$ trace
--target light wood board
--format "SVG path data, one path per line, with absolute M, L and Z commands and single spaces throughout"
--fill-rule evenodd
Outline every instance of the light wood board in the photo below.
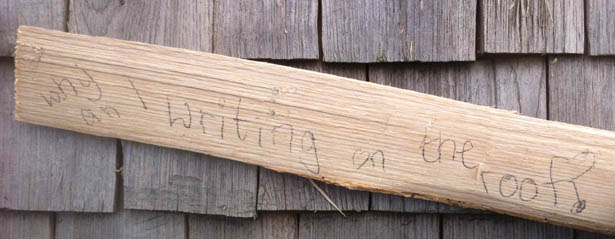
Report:
M 212 54 L 99 37 L 93 37 L 22 26 L 18 32 L 16 59 L 16 120 L 109 137 L 113 137 L 214 155 L 337 184 L 347 187 L 429 199 L 469 207 L 487 209 L 527 218 L 607 233 L 615 232 L 615 133 L 608 131 L 527 117 L 517 113 L 330 75 Z

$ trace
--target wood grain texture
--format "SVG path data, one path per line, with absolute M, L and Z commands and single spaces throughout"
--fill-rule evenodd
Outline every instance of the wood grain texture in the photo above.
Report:
M 336 210 L 312 184 L 306 179 L 295 175 L 279 173 L 268 169 L 261 168 L 259 184 L 259 192 L 257 210 L 296 210 L 319 211 L 332 211 Z M 315 182 L 330 198 L 341 210 L 365 211 L 369 209 L 369 193 L 365 191 L 350 190 L 339 186 L 319 182 Z
M 612 27 L 615 25 L 615 16 L 612 14 L 615 9 L 615 2 L 607 0 L 586 0 L 586 11 L 588 51 L 589 55 L 615 55 L 615 41 L 611 40 L 615 38 L 615 28 Z
M 401 0 L 387 1 L 369 0 L 365 1 L 343 0 L 322 0 L 322 42 L 325 62 L 388 62 L 411 61 L 471 61 L 475 59 L 476 4 L 476 0 L 453 0 L 413 1 Z
M 531 117 L 546 118 L 546 72 L 545 59 L 540 57 L 528 57 L 524 58 L 500 58 L 480 61 L 472 63 L 423 64 L 389 65 L 376 64 L 369 67 L 370 81 L 377 83 L 463 101 L 481 105 L 493 106 L 497 108 L 516 111 Z M 372 210 L 387 211 L 416 212 L 467 213 L 475 211 L 417 199 L 373 193 L 371 203 Z
M 13 58 L 0 58 L 0 128 L 2 132 L 0 136 L 0 208 L 6 208 L 20 210 L 109 212 L 114 209 L 115 201 L 116 177 L 115 173 L 116 165 L 116 153 L 115 140 L 56 129 L 32 125 L 14 121 L 14 73 Z
M 487 53 L 583 53 L 585 41 L 584 16 L 584 5 L 583 0 L 542 0 L 538 1 L 528 0 L 479 0 L 480 7 L 479 28 L 479 51 Z
M 288 61 L 275 60 L 267 62 L 286 66 L 329 74 L 361 81 L 367 81 L 367 64 L 331 63 L 327 63 L 320 61 L 314 60 L 292 61 Z
M 197 239 L 215 238 L 220 239 L 251 238 L 249 239 L 298 239 L 298 234 L 297 215 L 292 213 L 272 213 L 260 213 L 258 218 L 252 219 L 231 218 L 227 217 L 198 215 L 193 214 L 189 215 L 189 232 L 190 238 Z
M 516 111 L 523 115 L 542 119 L 546 119 L 546 74 L 545 57 L 523 57 L 521 58 L 493 58 L 470 63 L 445 63 L 435 64 L 431 63 L 399 64 L 377 64 L 369 66 L 369 77 L 371 82 L 420 92 L 480 105 L 491 106 L 500 109 Z
M 615 237 L 615 236 L 611 236 L 603 234 L 585 231 L 576 230 L 575 233 L 575 239 L 614 239 Z
M 127 210 L 108 214 L 102 213 L 58 213 L 56 220 L 55 238 L 72 239 L 88 238 L 93 239 L 152 239 L 183 239 L 187 238 L 185 215 L 176 213 L 146 211 Z
M 70 12 L 68 26 L 70 32 L 99 36 L 104 36 L 122 39 L 208 52 L 212 52 L 213 10 L 212 0 L 175 1 L 171 0 L 136 0 L 132 1 L 104 0 L 81 0 L 70 2 Z
M 299 225 L 299 238 L 306 239 L 331 238 L 354 238 L 358 239 L 369 238 L 375 238 L 392 239 L 399 238 L 434 239 L 439 238 L 439 228 L 440 230 L 439 216 L 435 214 L 400 214 L 388 213 L 365 212 L 361 213 L 352 213 L 345 217 L 335 213 L 304 213 L 300 214 Z
M 556 57 L 551 57 L 549 63 L 549 103 L 549 115 L 550 119 L 563 122 L 580 125 L 609 130 L 615 130 L 615 84 L 613 80 L 615 77 L 615 58 L 607 57 L 558 56 Z
M 549 61 L 549 96 L 550 108 L 549 117 L 553 120 L 611 130 L 615 130 L 615 111 L 614 107 L 615 97 L 615 84 L 613 80 L 615 77 L 615 59 L 611 57 L 592 57 L 570 56 L 552 56 Z M 582 231 L 577 231 L 575 239 L 599 239 L 615 238 L 601 234 Z
M 255 206 L 257 189 L 256 180 L 256 167 L 237 162 L 196 153 L 127 141 L 123 141 L 124 157 L 124 208 L 137 209 L 175 211 L 245 217 L 255 216 L 256 210 Z
M 256 167 L 198 154 L 132 142 L 123 141 L 125 166 L 124 197 L 124 207 L 132 209 L 163 210 L 251 217 L 255 214 L 257 178 Z M 183 1 L 158 0 L 152 1 L 88 0 L 71 2 L 70 32 L 110 37 L 209 52 L 213 50 L 213 0 Z M 210 159 L 206 163 L 202 159 Z
M 66 31 L 66 16 L 68 0 L 0 0 L 0 57 L 5 56 L 11 56 L 14 50 L 16 35 L 16 31 L 19 25 L 26 25 L 37 26 Z
M 20 28 L 16 58 L 16 120 L 105 136 L 187 150 L 240 161 L 348 187 L 427 199 L 510 214 L 537 220 L 608 233 L 614 230 L 615 202 L 609 199 L 615 197 L 615 134 L 609 131 L 545 120 L 521 115 L 517 113 L 386 86 L 281 66 L 206 53 L 106 38 L 85 36 L 24 26 Z M 481 87 L 471 99 L 498 99 Z M 529 106 L 520 111 L 536 112 Z
M 256 59 L 319 59 L 319 53 L 317 21 L 318 15 L 318 0 L 295 0 L 273 1 L 243 0 L 235 1 L 215 1 L 214 13 L 214 52 L 220 54 L 236 57 Z
M 371 201 L 370 210 L 377 211 L 409 212 L 418 213 L 438 213 L 441 206 L 445 206 L 443 204 L 436 202 L 408 197 L 399 196 L 379 193 L 371 193 Z M 459 208 L 459 210 L 472 210 L 470 209 L 465 209 Z
M 317 190 L 307 179 L 290 174 L 284 174 L 262 168 L 260 170 L 258 203 L 257 206 L 258 210 L 304 210 L 313 211 L 336 210 Z M 356 191 L 329 184 L 317 182 L 318 184 L 341 210 L 366 211 L 369 207 L 369 193 L 364 191 Z M 366 66 L 361 64 L 333 64 L 314 61 L 288 62 L 275 62 L 274 63 L 308 70 L 322 72 L 364 81 L 366 78 Z
M 53 239 L 53 234 L 52 213 L 42 212 L 9 211 L 0 211 L 0 238 L 7 239 L 21 239 L 25 238 L 32 239 Z
M 443 239 L 461 239 L 465 238 L 486 239 L 494 238 L 511 239 L 574 239 L 574 233 L 572 229 L 551 225 L 544 223 L 536 222 L 500 215 L 467 215 L 449 214 L 443 216 L 442 222 L 443 224 Z

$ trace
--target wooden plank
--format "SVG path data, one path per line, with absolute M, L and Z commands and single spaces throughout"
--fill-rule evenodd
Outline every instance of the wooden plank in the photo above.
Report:
M 612 12 L 615 11 L 615 2 L 607 0 L 588 0 L 586 3 L 586 8 L 588 51 L 589 55 L 615 55 L 615 42 L 611 40 L 615 38 L 615 29 L 612 27 L 615 23 L 615 17 L 613 17 Z
M 164 210 L 251 217 L 255 215 L 257 178 L 256 167 L 213 157 L 138 143 L 123 141 L 124 157 L 124 207 L 131 209 Z M 209 52 L 213 49 L 212 41 L 213 19 L 213 0 L 183 1 L 158 0 L 152 1 L 115 1 L 97 0 L 88 2 L 82 1 L 72 1 L 69 28 L 71 32 L 110 37 Z M 204 162 L 205 158 L 212 160 Z
M 388 239 L 399 238 L 434 239 L 439 238 L 440 221 L 438 214 L 406 214 L 388 213 L 365 212 L 361 213 L 351 213 L 347 218 L 335 213 L 301 213 L 299 220 L 299 238 L 306 239 L 331 238 L 379 238 Z
M 403 0 L 385 1 L 371 0 L 365 1 L 343 0 L 322 0 L 322 44 L 325 62 L 388 62 L 411 61 L 470 61 L 475 60 L 476 0 L 456 0 L 410 1 Z
M 68 0 L 2 0 L 0 3 L 0 57 L 5 56 L 11 56 L 14 50 L 16 32 L 18 25 L 26 25 L 37 26 L 66 31 L 66 13 Z
M 480 7 L 479 28 L 479 51 L 487 53 L 584 53 L 584 0 L 542 0 L 538 1 L 516 0 L 479 0 Z
M 236 57 L 257 59 L 319 59 L 319 53 L 317 21 L 318 21 L 318 0 L 257 1 L 253 0 L 239 0 L 235 1 L 215 1 L 214 28 L 214 52 L 220 54 Z
M 257 171 L 255 166 L 243 164 L 242 163 L 191 152 L 126 141 L 123 141 L 124 157 L 124 208 L 137 209 L 176 211 L 244 217 L 250 217 L 255 216 Z
M 602 232 L 613 232 L 615 185 L 615 134 L 609 131 L 527 117 L 513 112 L 461 102 L 411 91 L 314 72 L 211 54 L 112 39 L 79 35 L 23 26 L 19 33 L 16 69 L 17 103 L 16 116 L 18 120 L 104 136 L 149 143 L 214 155 L 341 185 L 353 189 L 361 189 L 422 198 L 490 210 Z M 51 79 L 65 79 L 66 99 L 48 102 L 59 90 Z M 271 117 L 270 111 L 292 113 L 288 116 Z M 471 97 L 488 97 L 481 94 Z
M 481 105 L 494 106 L 501 109 L 512 110 L 531 117 L 546 118 L 546 72 L 545 59 L 540 57 L 527 57 L 523 58 L 500 58 L 483 60 L 471 63 L 428 64 L 396 65 L 373 65 L 369 67 L 370 81 L 377 83 L 463 101 Z M 371 209 L 385 211 L 422 212 L 460 213 L 477 212 L 469 210 L 417 199 L 373 193 Z
M 442 224 L 443 222 L 443 239 L 470 238 L 474 238 L 479 239 L 483 238 L 522 239 L 526 238 L 529 239 L 574 239 L 574 233 L 572 229 L 551 225 L 544 223 L 536 222 L 500 215 L 469 215 L 447 214 L 443 216 Z
M 127 210 L 114 213 L 58 213 L 56 221 L 56 225 L 55 238 L 76 239 L 80 238 L 103 239 L 111 238 L 118 239 L 143 238 L 160 239 L 165 239 L 169 238 L 178 239 L 183 239 L 187 238 L 185 215 L 176 213 L 145 211 Z
M 336 210 L 308 180 L 291 174 L 285 174 L 261 168 L 259 175 L 259 189 L 258 202 L 257 206 L 258 210 L 307 210 L 311 211 Z M 363 211 L 369 209 L 369 193 L 364 191 L 354 191 L 330 184 L 316 182 L 341 210 Z M 364 81 L 366 80 L 366 66 L 359 64 L 330 64 L 313 61 L 274 62 L 274 63 L 309 70 L 332 74 Z
M 615 86 L 612 79 L 615 77 L 615 58 L 609 57 L 554 56 L 550 57 L 549 64 L 549 115 L 550 119 L 570 123 L 611 130 L 615 130 L 615 110 L 613 104 L 615 100 Z M 580 239 L 605 238 L 613 238 L 601 234 L 582 231 L 577 231 L 575 238 Z
M 258 218 L 252 219 L 235 218 L 215 216 L 189 214 L 189 232 L 190 238 L 208 238 L 231 239 L 240 238 L 263 239 L 277 239 L 298 238 L 297 214 L 285 212 L 279 213 L 260 213 Z
M 615 130 L 615 108 L 613 103 L 615 100 L 615 85 L 612 79 L 615 78 L 615 58 L 608 57 L 556 56 L 549 59 L 549 115 L 550 119 L 557 121 L 603 129 L 610 130 Z
M 24 238 L 35 239 L 53 239 L 53 234 L 52 213 L 42 212 L 9 211 L 0 211 L 0 238 L 7 239 L 20 239 Z
M 169 0 L 129 1 L 90 0 L 86 1 L 71 1 L 69 15 L 68 29 L 71 32 L 99 36 L 105 36 L 115 38 L 149 43 L 209 52 L 212 52 L 213 8 L 212 0 L 175 1 Z
M 0 207 L 19 210 L 111 212 L 115 204 L 116 174 L 116 140 L 88 135 L 62 130 L 32 125 L 14 121 L 14 73 L 13 58 L 0 58 L 0 128 L 2 132 L 0 139 Z

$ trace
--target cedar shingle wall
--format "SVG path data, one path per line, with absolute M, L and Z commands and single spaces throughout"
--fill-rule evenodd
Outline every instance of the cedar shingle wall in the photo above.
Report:
M 608 238 L 602 235 L 422 200 L 345 189 L 337 186 L 316 182 L 348 216 L 344 218 L 303 178 L 206 155 L 24 124 L 13 121 L 13 50 L 17 25 L 26 24 L 85 34 L 145 42 L 259 60 L 402 88 L 519 112 L 525 115 L 611 130 L 615 130 L 615 58 L 614 3 L 609 0 L 397 0 L 387 1 L 365 0 L 234 0 L 0 0 L 0 193 L 0 238 L 375 238 Z

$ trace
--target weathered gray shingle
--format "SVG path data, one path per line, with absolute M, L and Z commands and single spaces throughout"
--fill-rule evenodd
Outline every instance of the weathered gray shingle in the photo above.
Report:
M 586 13 L 588 44 L 588 50 L 590 55 L 614 55 L 615 53 L 615 29 L 615 15 L 612 13 L 615 12 L 615 1 L 609 0 L 586 0 Z
M 0 211 L 0 238 L 7 239 L 22 239 L 26 238 L 31 239 L 53 239 L 52 231 L 54 230 L 52 222 L 53 218 L 53 213 L 41 212 L 8 211 Z
M 190 238 L 205 238 L 228 239 L 242 238 L 259 239 L 298 239 L 297 215 L 290 213 L 261 213 L 257 219 L 247 219 L 199 215 L 189 215 L 189 232 Z
M 312 0 L 259 1 L 255 0 L 235 0 L 233 1 L 215 1 L 214 28 L 214 52 L 220 54 L 236 57 L 258 59 L 318 59 L 319 55 L 317 22 L 318 14 L 318 0 Z
M 43 27 L 53 29 L 66 31 L 65 25 L 68 0 L 2 0 L 0 3 L 0 57 L 12 55 L 14 50 L 16 35 L 16 31 L 19 25 L 26 25 Z
M 324 60 L 328 62 L 387 62 L 410 61 L 471 61 L 475 58 L 476 0 L 441 0 L 419 1 L 397 0 L 386 1 L 372 0 L 363 1 L 347 0 L 322 0 L 322 46 L 324 53 Z
M 211 39 L 213 26 L 212 14 L 213 0 L 174 1 L 166 0 L 132 1 L 87 0 L 89 1 L 70 1 L 68 28 L 69 32 L 99 36 L 105 36 L 115 38 L 176 47 L 208 52 L 212 50 L 212 43 Z
M 431 201 L 390 195 L 386 194 L 376 193 L 371 193 L 371 205 L 370 209 L 374 211 L 389 211 L 398 212 L 421 213 L 438 213 L 440 208 L 443 204 Z
M 464 238 L 487 239 L 495 238 L 508 239 L 574 239 L 574 233 L 572 229 L 552 225 L 548 224 L 500 215 L 464 215 L 451 214 L 444 215 L 442 220 L 443 226 L 442 239 L 460 239 Z
M 115 205 L 116 175 L 116 140 L 45 127 L 22 123 L 14 120 L 14 73 L 13 58 L 0 58 L 0 128 L 2 132 L 0 136 L 0 208 L 6 208 L 20 210 L 111 212 Z M 53 80 L 43 78 L 40 80 Z
M 299 177 L 295 175 L 278 173 L 261 167 L 259 185 L 258 210 L 295 210 L 318 211 L 325 211 L 336 210 L 307 179 Z M 348 190 L 348 189 L 330 184 L 314 181 L 330 198 L 341 210 L 365 211 L 368 210 L 369 192 Z
M 615 57 L 562 56 L 550 57 L 549 64 L 549 117 L 552 120 L 609 130 L 615 130 Z
M 126 141 L 122 141 L 124 153 L 124 165 L 123 169 L 124 183 L 124 207 L 130 209 L 160 210 L 247 217 L 255 217 L 257 188 L 256 179 L 256 166 L 191 152 Z
M 335 238 L 354 238 L 358 239 L 369 238 L 382 238 L 393 239 L 397 238 L 430 239 L 435 239 L 439 238 L 439 232 L 440 224 L 438 214 L 406 214 L 386 213 L 366 212 L 349 214 L 347 218 L 335 213 L 313 213 L 307 212 L 300 215 L 299 224 L 299 238 L 306 239 Z
M 127 210 L 109 214 L 101 213 L 58 213 L 56 220 L 55 238 L 70 239 L 78 239 L 82 238 L 95 239 L 154 239 L 186 239 L 186 224 L 185 215 L 181 214 L 160 212 Z
M 489 53 L 584 53 L 584 5 L 583 0 L 479 0 L 480 7 L 479 28 L 479 51 Z
M 609 236 L 602 234 L 585 231 L 581 231 L 577 230 L 575 232 L 575 239 L 615 239 L 615 236 Z
M 504 58 L 492 58 L 470 63 L 442 63 L 436 64 L 430 63 L 398 64 L 376 64 L 369 67 L 370 81 L 377 83 L 421 92 L 472 103 L 481 105 L 494 106 L 502 109 L 518 111 L 522 114 L 540 118 L 546 118 L 546 73 L 545 58 L 541 57 L 506 57 Z

